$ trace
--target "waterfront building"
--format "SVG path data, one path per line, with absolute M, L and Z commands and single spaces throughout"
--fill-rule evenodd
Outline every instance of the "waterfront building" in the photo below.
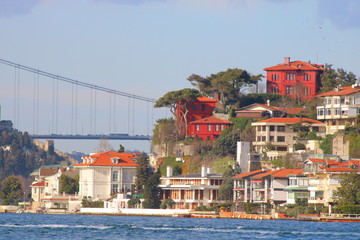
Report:
M 352 126 L 357 123 L 357 117 L 360 112 L 360 86 L 356 84 L 351 85 L 353 86 L 346 86 L 342 87 L 340 86 L 331 91 L 317 95 L 322 101 L 317 107 L 317 119 L 326 122 L 326 134 L 332 134 L 340 130 L 344 130 L 346 125 Z
M 240 110 L 235 111 L 237 119 L 238 118 L 249 118 L 258 120 L 266 118 L 277 117 L 295 117 L 300 115 L 304 110 L 304 108 L 287 108 L 271 106 L 269 100 L 268 102 L 265 106 L 265 104 L 255 103 L 244 107 L 239 109 Z
M 289 179 L 289 183 L 288 185 L 284 190 L 286 191 L 287 195 L 287 199 L 286 203 L 289 204 L 296 204 L 297 199 L 305 200 L 307 202 L 309 198 L 309 192 L 308 188 L 309 184 L 309 180 L 302 172 L 300 173 L 292 174 L 288 175 Z
M 307 143 L 307 139 L 302 139 L 298 137 L 299 127 L 306 129 L 307 131 L 314 132 L 319 135 L 325 132 L 325 124 L 319 121 L 311 119 L 305 118 L 279 118 L 275 117 L 256 122 L 251 124 L 256 130 L 256 138 L 253 144 L 255 147 L 255 151 L 259 153 L 266 152 L 267 156 L 269 160 L 275 159 L 279 157 L 284 156 L 288 153 L 293 153 L 297 150 L 294 148 L 295 144 L 302 144 L 305 146 Z M 305 149 L 308 150 L 314 150 L 312 149 Z
M 360 167 L 360 160 L 350 160 L 344 161 L 339 158 L 335 160 L 331 159 L 322 159 L 310 158 L 305 160 L 305 163 L 303 171 L 304 175 L 309 179 L 309 198 L 308 203 L 313 204 L 322 204 L 326 206 L 331 205 L 334 201 L 334 194 L 336 190 L 340 185 L 343 174 L 346 174 Z M 358 173 L 360 174 L 359 170 Z
M 282 204 L 287 202 L 287 195 L 285 189 L 287 188 L 289 179 L 289 175 L 300 174 L 302 171 L 302 169 L 277 169 L 275 170 L 258 170 L 246 173 L 239 174 L 233 177 L 234 183 L 234 201 L 239 203 L 244 202 L 259 203 L 263 203 Z
M 289 96 L 295 99 L 308 100 L 314 98 L 321 86 L 321 82 L 320 77 L 324 70 L 323 65 L 319 64 L 314 64 L 309 62 L 299 61 L 290 61 L 290 57 L 285 57 L 283 63 L 263 69 L 267 72 L 266 76 L 267 86 L 267 93 L 272 93 Z
M 162 190 L 162 200 L 171 199 L 175 201 L 175 209 L 194 209 L 200 206 L 205 206 L 210 207 L 222 202 L 224 201 L 218 200 L 218 191 L 223 180 L 222 175 L 218 174 L 212 174 L 210 169 L 205 167 L 201 168 L 201 174 L 191 174 L 172 176 L 172 167 L 168 166 L 167 169 L 167 173 L 166 177 L 160 177 L 161 182 L 159 186 Z
M 138 165 L 134 160 L 138 157 L 130 153 L 122 153 L 107 151 L 82 157 L 83 162 L 74 166 L 79 169 L 80 178 L 79 183 L 79 195 L 82 197 L 89 196 L 93 199 L 105 200 L 110 198 L 117 193 L 125 193 L 131 192 L 135 183 L 136 168 Z

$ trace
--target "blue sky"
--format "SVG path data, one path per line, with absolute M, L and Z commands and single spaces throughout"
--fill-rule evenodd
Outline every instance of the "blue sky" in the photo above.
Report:
M 283 57 L 323 64 L 328 63 L 360 75 L 360 69 L 358 57 L 360 50 L 360 1 L 354 0 L 164 0 L 0 0 L 0 58 L 78 80 L 118 90 L 156 99 L 169 91 L 191 87 L 186 78 L 194 73 L 205 76 L 230 68 L 242 68 L 254 74 L 266 74 L 262 69 L 283 62 Z M 10 70 L 4 66 L 0 66 L 0 80 L 3 87 L 0 90 L 0 103 L 2 107 L 2 119 L 13 119 L 14 70 Z M 32 100 L 32 76 L 22 74 L 20 94 L 23 101 Z M 30 120 L 17 123 L 19 129 L 31 131 L 31 107 L 21 103 L 20 107 Z M 98 125 L 103 127 L 99 132 L 107 131 L 109 120 L 99 120 Z M 43 123 L 39 132 L 51 132 L 49 124 Z M 89 124 L 80 119 L 77 129 L 87 128 Z M 155 110 L 155 118 L 165 117 L 165 111 Z M 138 103 L 137 112 L 146 112 L 147 108 Z M 145 127 L 137 125 L 138 134 L 146 132 Z M 69 103 L 69 96 L 60 98 L 64 105 Z M 68 112 L 64 111 L 59 121 L 68 118 Z M 88 93 L 84 90 L 79 89 L 79 98 Z M 119 117 L 127 111 L 124 105 L 120 110 Z M 51 90 L 51 84 L 43 84 L 43 89 Z M 43 96 L 44 101 L 50 101 L 51 94 Z M 78 115 L 89 115 L 79 111 Z M 107 102 L 103 100 L 102 105 L 106 106 Z M 65 125 L 61 131 L 66 132 Z

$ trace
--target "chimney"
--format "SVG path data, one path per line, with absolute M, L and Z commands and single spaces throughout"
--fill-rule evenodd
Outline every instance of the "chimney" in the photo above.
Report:
M 201 177 L 206 177 L 207 175 L 207 168 L 204 166 L 202 166 L 201 169 Z
M 289 65 L 290 63 L 290 57 L 284 57 L 284 64 Z
M 167 177 L 172 177 L 173 173 L 173 168 L 171 166 L 167 166 L 166 178 Z

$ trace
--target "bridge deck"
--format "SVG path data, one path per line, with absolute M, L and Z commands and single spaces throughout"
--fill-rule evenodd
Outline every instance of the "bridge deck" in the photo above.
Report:
M 104 134 L 96 135 L 70 135 L 52 134 L 48 135 L 44 134 L 45 135 L 29 135 L 30 138 L 37 139 L 63 139 L 84 140 L 104 139 L 113 140 L 151 140 L 151 136 L 138 135 L 132 136 L 125 134 L 118 134 L 102 135 Z

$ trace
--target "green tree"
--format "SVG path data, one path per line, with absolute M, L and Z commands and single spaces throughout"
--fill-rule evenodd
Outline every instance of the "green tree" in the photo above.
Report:
M 160 172 L 156 172 L 149 177 L 145 184 L 144 189 L 144 198 L 143 207 L 145 208 L 149 208 L 156 209 L 160 208 L 161 203 L 161 199 L 160 194 L 161 190 L 159 186 L 160 182 L 160 176 L 161 176 Z
M 218 199 L 222 200 L 231 201 L 233 200 L 233 187 L 234 189 L 233 181 L 232 177 L 239 173 L 240 173 L 240 167 L 237 165 L 236 164 L 233 168 L 230 164 L 227 169 L 224 173 L 223 176 L 223 180 L 221 185 L 219 189 L 219 192 Z
M 127 203 L 129 208 L 136 208 L 138 204 L 139 205 L 141 203 L 140 199 L 136 198 L 133 198 L 129 200 L 128 201 Z
M 142 153 L 137 162 L 138 166 L 136 170 L 136 174 L 135 189 L 137 193 L 143 193 L 144 191 L 144 187 L 147 181 L 152 173 L 152 170 L 150 166 L 149 161 L 145 153 Z
M 224 108 L 228 105 L 233 104 L 237 101 L 243 89 L 257 83 L 264 76 L 260 75 L 254 76 L 250 74 L 245 70 L 240 69 L 236 68 L 232 69 L 230 68 L 225 71 L 222 71 L 204 78 L 198 75 L 193 74 L 190 76 L 188 78 L 192 85 L 198 88 L 201 93 L 213 97 L 217 94 L 221 103 L 222 103 Z
M 324 154 L 332 154 L 332 147 L 334 135 L 328 134 L 322 139 L 322 140 L 319 145 L 319 146 L 323 151 Z
M 60 177 L 60 193 L 62 193 L 64 192 L 68 194 L 74 194 L 78 192 L 79 192 L 79 175 L 76 176 L 75 179 L 68 176 L 64 174 L 63 173 Z
M 125 151 L 125 147 L 124 146 L 120 144 L 119 147 L 118 153 L 124 153 Z
M 221 133 L 217 140 L 215 141 L 213 151 L 212 149 L 213 154 L 221 156 L 232 155 L 236 154 L 237 145 L 237 141 L 241 140 L 240 139 L 240 133 L 239 129 L 235 128 L 234 126 L 230 126 L 230 127 L 225 128 Z
M 4 205 L 9 205 L 11 204 L 16 206 L 23 195 L 23 191 L 22 190 L 20 181 L 17 177 L 13 176 L 8 176 L 2 183 L 2 188 L 0 194 L 0 198 L 1 198 L 3 202 L 1 203 Z
M 348 174 L 344 174 L 341 181 L 340 182 L 340 187 L 338 187 L 335 193 L 336 198 L 336 202 L 340 205 L 344 206 L 347 205 L 355 205 L 360 204 L 360 176 L 356 170 L 355 169 Z
M 166 199 L 161 203 L 160 207 L 161 209 L 165 209 L 169 208 L 170 209 L 176 204 L 174 200 L 172 199 Z
M 201 96 L 198 90 L 186 88 L 181 90 L 173 91 L 167 93 L 162 97 L 158 99 L 154 106 L 154 107 L 158 108 L 163 107 L 168 107 L 176 120 L 176 125 L 178 134 L 184 133 L 187 137 L 188 131 L 187 115 L 191 107 L 191 103 L 198 101 L 197 98 Z M 184 124 L 180 124 L 181 121 Z
M 327 92 L 332 90 L 336 87 L 340 85 L 345 86 L 349 86 L 353 84 L 357 81 L 357 78 L 355 74 L 351 72 L 348 72 L 341 68 L 336 69 L 338 70 L 333 69 L 331 64 L 325 64 L 324 70 L 322 74 L 321 75 L 321 83 L 322 87 L 321 88 L 321 92 Z

